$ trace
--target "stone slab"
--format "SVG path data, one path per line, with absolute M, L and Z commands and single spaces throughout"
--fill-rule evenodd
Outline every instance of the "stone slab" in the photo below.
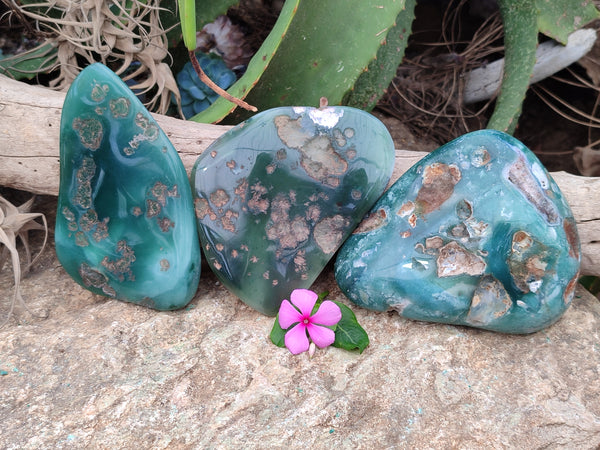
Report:
M 318 350 L 312 360 L 305 354 L 295 356 L 271 344 L 268 337 L 273 320 L 251 309 L 223 288 L 209 270 L 204 270 L 198 293 L 185 310 L 161 312 L 95 295 L 75 284 L 62 269 L 50 247 L 35 270 L 23 281 L 23 296 L 34 311 L 50 310 L 48 319 L 35 318 L 21 310 L 0 332 L 0 448 L 15 449 L 60 448 L 171 448 L 282 448 L 297 445 L 316 448 L 548 448 L 591 449 L 600 446 L 600 301 L 579 287 L 570 309 L 554 326 L 532 335 L 513 336 L 449 325 L 414 322 L 392 313 L 378 313 L 352 306 L 358 319 L 369 334 L 372 344 L 360 355 L 333 348 Z M 336 286 L 330 265 L 314 284 L 314 291 L 330 290 L 330 298 L 350 304 Z M 0 274 L 0 315 L 5 315 L 12 292 L 12 274 L 7 266 Z

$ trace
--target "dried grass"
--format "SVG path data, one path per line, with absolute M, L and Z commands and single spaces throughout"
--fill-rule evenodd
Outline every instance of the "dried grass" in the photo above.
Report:
M 465 17 L 463 9 L 474 3 L 466 0 L 451 0 L 442 19 L 440 39 L 431 43 L 419 41 L 418 33 L 411 35 L 411 46 L 418 46 L 415 56 L 405 58 L 388 92 L 377 107 L 400 120 L 417 136 L 426 136 L 440 144 L 447 142 L 465 133 L 485 126 L 493 103 L 493 99 L 475 109 L 473 105 L 464 105 L 463 92 L 466 73 L 500 57 L 503 52 L 503 29 L 500 15 L 496 12 L 483 21 L 470 39 L 465 39 L 461 20 Z M 600 176 L 600 142 L 593 130 L 600 128 L 599 110 L 600 106 L 600 42 L 596 43 L 595 49 L 580 61 L 587 71 L 587 78 L 571 68 L 561 74 L 565 76 L 554 75 L 551 80 L 580 88 L 586 97 L 594 96 L 596 102 L 591 111 L 585 112 L 560 96 L 561 87 L 548 89 L 546 82 L 531 85 L 531 92 L 538 97 L 552 110 L 563 118 L 587 128 L 588 132 L 588 144 L 565 153 L 574 154 L 576 165 L 582 174 Z M 597 28 L 600 24 L 591 24 Z
M 400 66 L 390 88 L 378 107 L 402 121 L 416 135 L 426 135 L 431 139 L 439 143 L 444 143 L 469 131 L 483 127 L 487 118 L 483 116 L 491 101 L 476 111 L 463 104 L 464 75 L 473 69 L 485 64 L 490 56 L 503 51 L 501 43 L 503 32 L 499 13 L 492 14 L 481 25 L 469 40 L 464 40 L 460 16 L 468 0 L 460 0 L 449 3 L 442 20 L 440 42 L 418 42 L 419 36 L 413 33 L 411 46 L 417 42 L 420 50 L 414 57 L 406 57 Z

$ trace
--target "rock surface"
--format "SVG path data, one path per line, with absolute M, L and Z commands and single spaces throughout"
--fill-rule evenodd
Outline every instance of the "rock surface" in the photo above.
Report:
M 380 313 L 353 307 L 358 319 L 370 335 L 371 345 L 360 355 L 333 348 L 318 350 L 312 360 L 305 354 L 296 356 L 269 343 L 268 335 L 274 320 L 253 310 L 231 295 L 207 269 L 195 298 L 185 310 L 161 312 L 91 294 L 72 281 L 58 263 L 53 249 L 47 249 L 39 265 L 23 282 L 23 296 L 34 311 L 50 310 L 48 319 L 35 318 L 21 310 L 0 332 L 0 447 L 10 449 L 59 448 L 280 448 L 295 445 L 317 448 L 548 448 L 593 449 L 600 445 L 600 302 L 579 287 L 571 307 L 557 323 L 542 332 L 524 336 L 505 335 L 463 327 L 410 321 L 392 313 Z M 330 298 L 350 304 L 336 287 L 330 266 L 314 284 L 314 291 L 331 290 Z M 0 274 L 0 314 L 5 315 L 12 292 L 12 274 L 7 266 Z

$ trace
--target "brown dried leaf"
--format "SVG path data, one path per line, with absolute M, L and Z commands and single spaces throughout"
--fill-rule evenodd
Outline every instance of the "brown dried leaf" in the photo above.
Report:
M 33 315 L 38 316 L 29 309 L 23 300 L 20 289 L 20 285 L 22 273 L 20 259 L 16 242 L 17 237 L 19 237 L 25 248 L 27 263 L 24 272 L 28 271 L 31 265 L 35 263 L 44 250 L 48 236 L 48 226 L 44 215 L 40 213 L 31 213 L 30 210 L 33 204 L 33 198 L 19 207 L 18 208 L 0 195 L 0 243 L 4 246 L 0 255 L 0 270 L 1 270 L 8 255 L 10 253 L 13 269 L 15 288 L 14 294 L 7 317 L 0 327 L 4 326 L 11 317 L 17 302 Z M 45 235 L 42 248 L 38 254 L 31 261 L 31 253 L 28 240 L 28 230 L 45 230 Z M 33 221 L 38 218 L 41 218 L 43 225 Z

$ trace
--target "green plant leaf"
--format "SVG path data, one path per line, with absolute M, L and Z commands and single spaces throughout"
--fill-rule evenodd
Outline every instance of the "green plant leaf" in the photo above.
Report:
M 285 343 L 284 339 L 285 339 L 286 330 L 282 329 L 279 323 L 278 315 L 277 315 L 273 326 L 269 336 L 273 344 L 279 347 L 285 347 Z
M 250 91 L 259 81 L 265 70 L 269 65 L 287 32 L 291 22 L 297 11 L 298 5 L 301 0 L 287 0 L 284 5 L 272 30 L 257 52 L 252 58 L 243 76 L 226 91 L 236 98 L 244 99 Z M 218 123 L 226 116 L 236 108 L 236 105 L 221 97 L 220 97 L 208 108 L 191 118 L 190 120 L 203 123 Z
M 592 0 L 536 0 L 535 2 L 539 12 L 537 23 L 540 32 L 556 40 L 566 46 L 569 34 L 581 28 L 590 22 L 600 17 L 600 13 Z
M 361 354 L 369 344 L 369 339 L 367 333 L 359 324 L 354 313 L 349 307 L 342 303 L 337 301 L 333 302 L 340 307 L 342 313 L 342 317 L 335 330 L 335 340 L 332 346 L 348 350 L 358 350 Z
M 44 43 L 34 48 L 17 55 L 10 56 L 0 59 L 0 74 L 7 75 L 17 80 L 24 79 L 31 79 L 40 73 L 46 72 L 54 68 L 57 56 L 57 48 L 50 43 Z
M 395 24 L 387 34 L 384 44 L 379 47 L 376 58 L 369 63 L 367 70 L 362 73 L 356 81 L 351 91 L 347 94 L 342 103 L 346 105 L 369 111 L 373 109 L 388 87 L 395 76 L 399 65 L 401 64 L 411 31 L 411 26 L 415 16 L 414 11 L 416 0 L 405 0 L 404 9 L 398 14 Z
M 534 0 L 500 0 L 499 4 L 504 26 L 505 60 L 505 66 L 500 93 L 496 101 L 495 109 L 486 128 L 499 130 L 511 134 L 515 130 L 536 59 L 536 53 L 538 38 L 538 28 L 537 24 L 538 10 Z
M 182 34 L 184 43 L 188 51 L 194 51 L 196 47 L 196 9 L 195 0 L 178 0 L 179 15 L 180 17 Z
M 406 4 L 404 0 L 382 0 L 375 2 L 360 0 L 302 0 L 286 35 L 258 84 L 248 94 L 247 101 L 261 110 L 282 106 L 319 106 L 321 97 L 326 97 L 330 105 L 339 105 L 346 94 L 354 85 L 359 76 L 367 69 L 370 62 L 375 59 L 379 48 L 385 41 L 386 35 L 394 25 L 397 16 Z M 236 110 L 230 119 L 235 123 L 248 117 L 244 111 Z
M 376 56 L 378 50 L 405 4 L 404 0 L 382 0 L 375 3 L 362 0 L 287 0 L 277 23 L 258 53 L 253 58 L 249 64 L 257 66 L 251 70 L 250 66 L 244 76 L 227 91 L 236 97 L 246 98 L 247 102 L 263 110 L 284 105 L 318 106 L 321 97 L 327 97 L 330 105 L 341 104 L 343 97 L 353 86 L 359 76 Z M 223 106 L 220 98 L 210 108 L 191 119 L 203 122 L 214 122 L 223 119 Z M 227 123 L 240 123 L 252 114 L 238 109 L 233 111 L 232 104 L 226 103 L 227 108 L 234 112 L 227 119 Z

